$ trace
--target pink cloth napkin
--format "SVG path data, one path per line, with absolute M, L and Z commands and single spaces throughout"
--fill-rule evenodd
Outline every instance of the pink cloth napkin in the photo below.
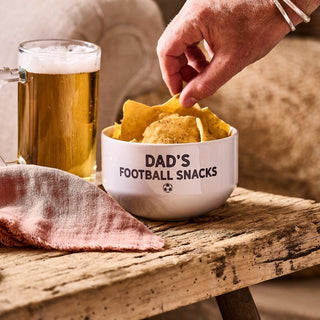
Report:
M 40 248 L 73 251 L 152 251 L 161 250 L 164 244 L 164 240 L 153 233 L 141 222 L 127 212 L 112 198 L 108 194 L 92 184 L 76 176 L 57 169 L 31 165 L 16 165 L 5 167 L 0 167 L 0 242 L 5 246 L 31 246 Z

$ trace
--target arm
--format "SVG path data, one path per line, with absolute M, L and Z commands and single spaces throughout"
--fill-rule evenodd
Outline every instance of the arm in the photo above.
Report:
M 290 30 L 286 22 L 283 18 L 272 0 L 187 0 L 183 8 L 168 26 L 158 41 L 157 51 L 163 78 L 172 95 L 181 91 L 180 103 L 188 108 L 198 101 L 211 95 L 236 74 L 248 65 L 260 59 L 268 53 Z M 301 8 L 307 14 L 313 12 L 320 4 L 320 0 L 295 0 L 295 4 Z M 298 25 L 302 20 L 290 8 L 284 6 L 293 22 Z M 198 45 L 203 39 L 210 58 L 208 62 Z M 188 82 L 183 89 L 183 81 Z

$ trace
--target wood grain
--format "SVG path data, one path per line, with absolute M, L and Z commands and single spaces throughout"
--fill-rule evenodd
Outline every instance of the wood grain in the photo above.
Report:
M 260 316 L 248 287 L 246 287 L 215 297 L 220 310 L 223 320 L 261 320 Z
M 132 252 L 128 253 L 109 252 L 105 253 L 92 252 L 74 253 L 41 251 L 32 249 L 16 249 L 0 248 L 0 320 L 21 319 L 109 319 L 141 319 L 202 300 L 229 292 L 316 265 L 320 263 L 320 204 L 312 201 L 274 195 L 237 188 L 227 202 L 220 208 L 207 215 L 185 221 L 173 222 L 159 222 L 143 220 L 154 232 L 164 237 L 166 242 L 163 252 L 143 253 Z

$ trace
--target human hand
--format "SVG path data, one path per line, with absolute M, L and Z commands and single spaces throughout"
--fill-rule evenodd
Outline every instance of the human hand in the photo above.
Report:
M 163 78 L 172 95 L 181 92 L 180 103 L 186 107 L 190 107 L 200 100 L 211 95 L 226 82 L 245 67 L 266 55 L 290 30 L 275 6 L 272 0 L 187 0 L 185 4 L 181 10 L 168 26 L 158 41 L 157 53 Z M 199 47 L 199 44 L 203 39 L 209 56 L 209 62 L 203 52 Z M 183 82 L 187 83 L 183 89 Z

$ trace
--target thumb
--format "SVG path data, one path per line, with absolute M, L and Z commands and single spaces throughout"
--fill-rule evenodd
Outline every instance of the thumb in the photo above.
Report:
M 238 62 L 231 58 L 227 56 L 221 55 L 216 54 L 208 65 L 189 82 L 187 84 L 183 89 L 180 95 L 180 104 L 186 107 L 191 107 L 197 102 L 201 100 L 214 94 L 217 90 L 237 73 L 242 69 Z

